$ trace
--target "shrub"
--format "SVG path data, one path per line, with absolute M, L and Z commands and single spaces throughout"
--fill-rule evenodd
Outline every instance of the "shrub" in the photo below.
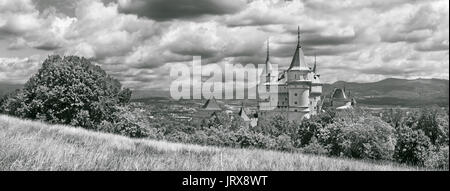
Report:
M 421 115 L 417 122 L 417 124 L 414 128 L 422 130 L 425 134 L 425 135 L 429 137 L 431 142 L 433 145 L 437 145 L 442 143 L 448 140 L 448 124 L 447 127 L 441 126 L 438 117 L 438 110 L 441 110 L 437 108 L 427 108 L 423 110 L 422 109 Z M 446 127 L 447 129 L 447 135 L 445 131 L 445 129 Z
M 428 157 L 424 164 L 425 164 L 425 166 L 429 168 L 436 169 L 449 170 L 449 147 L 447 146 L 448 147 L 443 147 L 436 151 L 431 152 Z
M 429 151 L 432 147 L 430 140 L 425 134 L 422 130 L 414 130 L 408 127 L 402 127 L 397 130 L 397 143 L 395 149 L 394 158 L 398 161 L 403 163 L 407 163 L 415 165 L 423 165 L 428 156 Z
M 395 138 L 394 129 L 388 124 L 375 117 L 369 116 L 361 117 L 357 120 L 355 119 L 349 122 L 343 118 L 319 130 L 318 137 L 319 142 L 327 149 L 330 155 L 351 157 L 358 158 L 381 159 L 391 159 L 393 155 L 395 146 Z
M 324 155 L 328 153 L 328 151 L 320 144 L 315 136 L 314 135 L 311 139 L 310 143 L 301 149 L 302 152 L 310 154 Z
M 318 122 L 317 122 L 313 119 L 304 119 L 297 127 L 296 133 L 295 133 L 293 137 L 295 145 L 295 147 L 302 147 L 310 143 L 312 138 L 317 136 L 319 128 L 320 129 L 322 129 L 322 124 Z
M 291 137 L 285 134 L 281 134 L 283 135 L 279 135 L 276 139 L 276 145 L 275 149 L 277 150 L 286 151 L 290 151 L 294 150 L 293 143 L 292 145 Z
M 109 129 L 111 133 L 117 133 L 126 136 L 139 138 L 140 137 L 147 137 L 148 135 L 148 130 L 144 127 L 148 126 L 139 114 L 138 112 L 135 112 L 133 108 L 125 107 L 116 107 L 117 111 L 113 113 L 113 125 L 114 125 L 113 129 Z

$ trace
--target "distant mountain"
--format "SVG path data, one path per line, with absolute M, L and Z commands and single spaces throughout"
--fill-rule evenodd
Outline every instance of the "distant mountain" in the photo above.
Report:
M 347 92 L 351 96 L 356 98 L 358 104 L 369 105 L 381 105 L 412 106 L 410 107 L 429 105 L 449 106 L 449 80 L 441 79 L 419 79 L 409 80 L 403 79 L 389 78 L 378 82 L 366 83 L 361 83 L 338 81 L 332 84 L 324 84 L 324 96 L 329 96 L 334 88 L 341 88 L 345 87 Z M 170 91 L 150 90 L 135 90 L 132 95 L 132 99 L 138 99 L 153 98 L 157 97 L 162 98 L 170 98 Z M 23 87 L 21 84 L 12 84 L 0 82 L 0 96 L 7 94 Z M 253 103 L 252 101 L 248 101 L 245 103 Z
M 0 96 L 2 96 L 15 91 L 16 89 L 20 89 L 24 86 L 21 84 L 14 84 L 10 83 L 0 82 Z
M 381 81 L 370 83 L 359 83 L 338 81 L 332 84 L 324 84 L 324 95 L 329 96 L 331 92 L 334 88 L 346 88 L 347 94 L 349 93 L 356 98 L 357 102 L 361 104 L 372 105 L 387 105 L 410 106 L 437 105 L 442 106 L 449 106 L 449 80 L 439 79 L 416 79 L 412 80 L 389 78 Z

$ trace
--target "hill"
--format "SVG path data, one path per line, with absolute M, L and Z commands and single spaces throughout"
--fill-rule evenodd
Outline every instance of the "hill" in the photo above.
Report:
M 449 100 L 449 81 L 442 79 L 416 79 L 412 80 L 389 78 L 378 82 L 368 83 L 359 83 L 338 81 L 332 84 L 324 84 L 324 91 L 325 95 L 329 96 L 332 90 L 337 87 L 341 88 L 345 87 L 347 91 L 351 91 L 351 95 L 356 97 L 358 103 L 368 105 L 385 105 L 410 106 L 438 105 L 444 107 L 449 105 L 448 98 Z
M 84 129 L 58 125 L 52 125 L 0 115 L 0 171 L 11 170 L 403 170 L 422 170 L 417 168 L 402 166 L 395 164 L 379 164 L 366 161 L 333 158 L 295 153 L 289 153 L 261 150 L 238 149 L 211 147 L 173 143 L 144 139 L 133 139 L 116 135 L 89 131 Z

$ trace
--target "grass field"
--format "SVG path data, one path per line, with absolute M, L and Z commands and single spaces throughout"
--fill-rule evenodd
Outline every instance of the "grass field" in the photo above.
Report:
M 377 164 L 373 162 L 334 158 L 296 153 L 289 153 L 261 150 L 223 148 L 190 145 L 143 139 L 132 139 L 121 136 L 90 131 L 79 128 L 57 125 L 48 125 L 43 123 L 18 119 L 0 114 L 0 170 L 129 170 L 233 170 L 290 170 L 313 171 L 370 170 L 382 171 L 401 170 L 423 170 L 418 168 L 403 166 L 396 164 Z

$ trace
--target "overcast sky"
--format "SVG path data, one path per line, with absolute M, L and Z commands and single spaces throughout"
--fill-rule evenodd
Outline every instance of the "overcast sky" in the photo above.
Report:
M 265 42 L 270 37 L 271 61 L 283 68 L 288 67 L 296 46 L 297 25 L 301 28 L 301 40 L 308 63 L 313 64 L 314 54 L 317 54 L 318 70 L 324 82 L 330 83 L 339 80 L 358 82 L 377 81 L 388 77 L 407 78 L 449 78 L 449 0 L 305 0 L 301 1 L 215 0 L 12 0 L 0 0 L 0 82 L 23 83 L 40 67 L 40 63 L 50 54 L 71 55 L 79 55 L 91 58 L 110 74 L 119 79 L 125 86 L 137 89 L 168 89 L 169 67 L 176 63 L 190 62 L 195 55 L 203 56 L 205 64 L 228 62 L 246 64 L 263 64 L 265 59 Z

